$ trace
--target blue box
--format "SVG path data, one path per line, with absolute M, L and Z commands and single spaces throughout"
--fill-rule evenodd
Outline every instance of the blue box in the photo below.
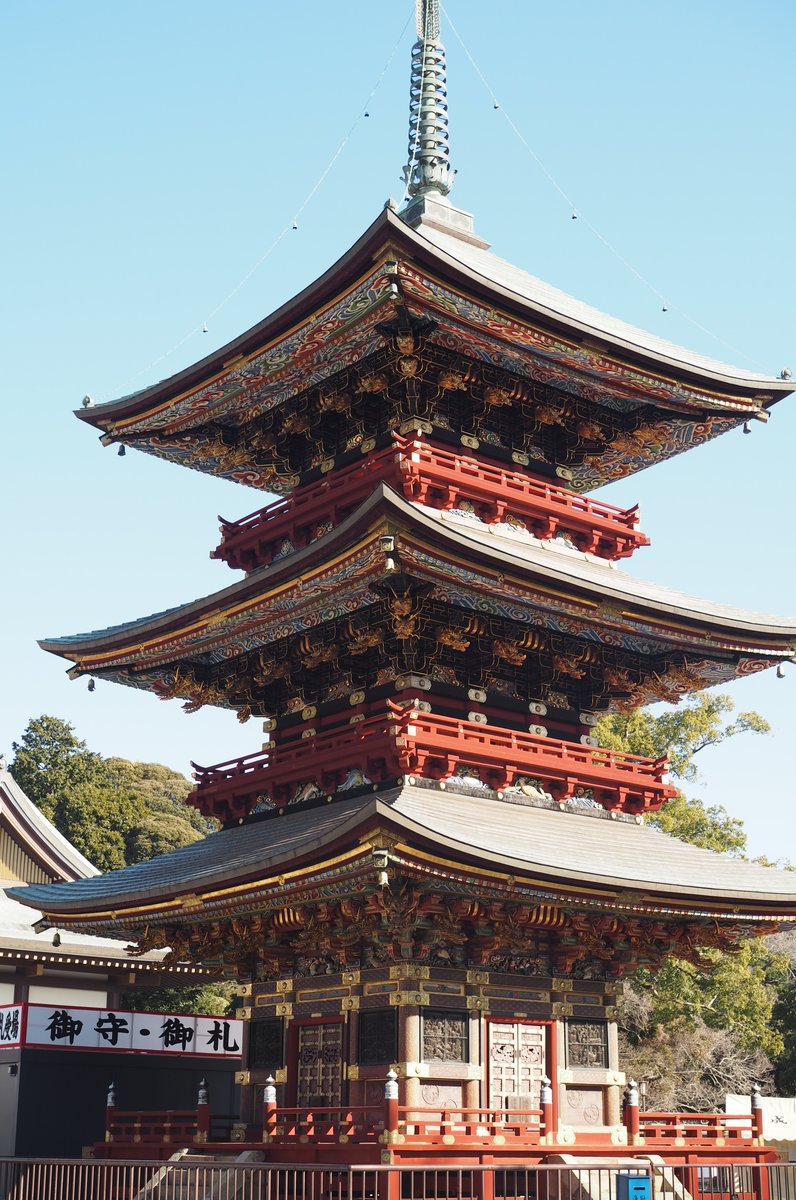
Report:
M 649 1177 L 645 1175 L 637 1175 L 626 1173 L 618 1173 L 615 1178 L 616 1188 L 616 1200 L 651 1200 L 651 1182 Z

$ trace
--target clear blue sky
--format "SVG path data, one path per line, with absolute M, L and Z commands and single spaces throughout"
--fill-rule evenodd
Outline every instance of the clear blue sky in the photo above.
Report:
M 186 717 L 179 706 L 100 682 L 95 693 L 65 679 L 63 663 L 38 650 L 35 639 L 113 624 L 206 594 L 233 578 L 207 555 L 216 540 L 216 513 L 236 517 L 263 504 L 263 496 L 131 452 L 121 460 L 70 414 L 86 393 L 106 401 L 172 373 L 248 327 L 325 269 L 371 222 L 388 196 L 401 197 L 400 169 L 405 158 L 413 0 L 296 0 L 291 4 L 203 0 L 127 3 L 6 0 L 0 13 L 3 187 L 0 196 L 3 363 L 1 748 L 8 752 L 30 717 L 46 711 L 71 721 L 92 747 L 108 755 L 166 762 L 182 770 L 259 748 L 260 728 L 212 710 Z M 500 101 L 498 110 L 446 18 L 453 161 L 458 170 L 453 200 L 476 214 L 478 230 L 500 255 L 609 312 L 715 357 L 773 373 L 796 364 L 793 269 L 796 247 L 792 50 L 796 42 L 796 10 L 790 0 L 672 0 L 667 4 L 447 0 L 455 28 Z M 639 501 L 654 547 L 639 553 L 629 569 L 691 593 L 770 612 L 796 613 L 793 517 L 796 399 L 778 405 L 769 425 L 723 439 L 600 493 L 617 504 Z M 745 818 L 753 852 L 796 859 L 793 771 L 796 677 L 795 666 L 781 682 L 770 671 L 732 689 L 738 705 L 764 713 L 775 732 L 704 754 L 704 797 Z M 582 215 L 578 220 L 511 128 L 508 117 Z M 290 224 L 349 131 L 350 137 L 292 231 Z M 262 265 L 222 304 L 286 227 L 288 231 Z

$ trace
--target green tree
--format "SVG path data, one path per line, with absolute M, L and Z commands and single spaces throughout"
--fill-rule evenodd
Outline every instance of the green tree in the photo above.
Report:
M 711 746 L 716 746 L 741 733 L 768 733 L 770 728 L 767 722 L 756 712 L 742 712 L 732 721 L 726 720 L 734 710 L 734 703 L 727 694 L 700 692 L 690 697 L 688 702 L 655 715 L 642 708 L 626 714 L 613 714 L 602 717 L 596 727 L 596 735 L 602 746 L 654 758 L 668 756 L 671 776 L 686 781 L 694 781 L 699 773 L 694 760 L 697 753 Z
M 679 792 L 661 811 L 648 816 L 647 822 L 672 836 L 700 847 L 720 853 L 742 856 L 747 846 L 747 836 L 741 819 L 731 816 L 722 805 L 705 806 L 699 799 L 690 799 Z
M 132 791 L 144 804 L 144 813 L 131 829 L 126 841 L 126 862 L 131 863 L 139 862 L 187 845 L 207 834 L 213 826 L 194 808 L 185 803 L 193 785 L 183 775 L 161 764 L 132 762 L 116 757 L 105 760 L 106 770 L 115 787 Z
M 706 950 L 698 964 L 669 957 L 656 973 L 641 969 L 629 978 L 620 1007 L 620 1039 L 624 1066 L 649 1086 L 648 1103 L 653 1108 L 711 1109 L 723 1105 L 724 1092 L 745 1092 L 753 1082 L 773 1079 L 772 1061 L 784 1055 L 783 1023 L 777 1020 L 778 1001 L 790 975 L 788 957 L 756 939 L 743 943 L 735 954 Z M 699 693 L 680 706 L 653 715 L 646 711 L 605 716 L 594 729 L 601 746 L 653 757 L 668 757 L 671 776 L 686 783 L 699 777 L 694 758 L 702 750 L 744 733 L 766 733 L 769 725 L 755 712 L 740 713 L 733 719 L 734 706 L 728 695 Z M 742 857 L 747 845 L 743 823 L 720 805 L 708 806 L 679 792 L 673 800 L 646 820 L 670 835 L 712 851 Z
M 764 940 L 753 939 L 743 943 L 735 954 L 723 954 L 715 950 L 705 950 L 699 965 L 669 957 L 656 973 L 641 969 L 634 974 L 633 989 L 645 1002 L 643 1023 L 629 1015 L 626 1032 L 637 1036 L 657 1026 L 672 1027 L 680 1023 L 695 1028 L 701 1024 L 713 1029 L 730 1031 L 742 1051 L 760 1050 L 772 1058 L 781 1054 L 783 1047 L 782 1032 L 773 1024 L 773 1015 L 778 993 L 788 980 L 789 964 L 787 956 L 772 949 Z
M 75 786 L 102 782 L 104 774 L 101 756 L 89 750 L 85 742 L 77 738 L 72 725 L 56 717 L 43 715 L 30 721 L 22 735 L 19 743 L 13 741 L 14 758 L 9 771 L 26 795 L 53 821 L 58 796 Z
M 160 764 L 132 763 L 120 758 L 103 759 L 78 738 L 71 724 L 47 715 L 32 719 L 18 742 L 12 743 L 15 754 L 10 770 L 24 792 L 78 849 L 103 872 L 128 865 L 189 844 L 206 834 L 212 826 L 198 812 L 184 803 L 193 786 L 184 776 Z
M 144 989 L 125 994 L 122 998 L 122 1007 L 126 1009 L 165 1013 L 192 1013 L 215 1016 L 233 1016 L 236 1008 L 237 985 L 230 981 L 216 981 L 202 985 L 148 990 Z
M 645 710 L 603 716 L 594 729 L 600 746 L 655 758 L 668 757 L 670 774 L 675 779 L 692 782 L 698 778 L 698 769 L 693 759 L 702 750 L 744 733 L 769 733 L 768 723 L 756 712 L 740 712 L 734 720 L 728 719 L 735 710 L 730 696 L 701 692 L 691 697 L 687 703 L 654 715 Z M 688 798 L 680 791 L 660 812 L 647 816 L 647 822 L 680 839 L 713 851 L 741 856 L 746 848 L 747 840 L 742 820 L 730 815 L 722 805 L 705 806 L 699 799 Z
M 117 869 L 128 865 L 127 843 L 134 829 L 144 817 L 143 804 L 133 792 L 118 790 L 108 785 L 89 782 L 78 784 L 58 794 L 56 799 L 53 822 L 70 842 L 102 872 Z

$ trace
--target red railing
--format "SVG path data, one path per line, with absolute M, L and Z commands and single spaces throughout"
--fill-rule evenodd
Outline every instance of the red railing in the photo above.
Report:
M 538 1146 L 543 1138 L 548 1146 L 558 1143 L 550 1109 L 505 1110 L 492 1108 L 458 1108 L 453 1110 L 385 1102 L 381 1108 L 373 1105 L 301 1108 L 265 1103 L 262 1113 L 262 1141 L 268 1145 L 315 1144 L 394 1144 L 441 1147 L 470 1144 L 502 1146 Z M 629 1146 L 653 1148 L 692 1147 L 717 1148 L 730 1142 L 758 1144 L 762 1131 L 752 1114 L 646 1112 L 638 1114 L 638 1130 L 631 1119 L 628 1123 Z M 216 1132 L 209 1138 L 211 1126 L 207 1104 L 190 1111 L 118 1112 L 112 1109 L 106 1123 L 106 1143 L 119 1147 L 144 1145 L 170 1147 L 188 1146 L 209 1141 L 227 1143 L 230 1135 Z M 576 1137 L 576 1145 L 593 1141 L 587 1130 Z
M 325 1142 L 339 1144 L 341 1138 L 356 1143 L 368 1143 L 377 1141 L 384 1129 L 383 1111 L 371 1105 L 333 1108 L 304 1108 L 278 1107 L 265 1114 L 263 1120 L 263 1140 L 267 1142 L 291 1143 L 295 1141 L 321 1143 Z
M 699 1113 L 675 1112 L 671 1113 L 646 1111 L 639 1113 L 639 1132 L 646 1143 L 657 1142 L 671 1143 L 673 1139 L 681 1139 L 690 1142 L 716 1142 L 722 1139 L 750 1140 L 757 1135 L 753 1114 Z
M 399 1111 L 399 1130 L 409 1140 L 435 1145 L 449 1145 L 473 1142 L 490 1145 L 495 1138 L 502 1139 L 501 1145 L 509 1140 L 514 1144 L 537 1145 L 545 1131 L 542 1109 L 517 1110 L 481 1109 L 432 1110 L 415 1106 L 400 1106 Z
M 415 439 L 398 439 L 401 450 L 401 469 L 407 480 L 404 490 L 419 502 L 450 509 L 461 500 L 471 500 L 487 509 L 482 515 L 490 522 L 500 521 L 511 515 L 525 521 L 536 536 L 550 538 L 560 531 L 571 533 L 579 548 L 611 559 L 629 556 L 637 547 L 650 544 L 648 537 L 636 529 L 639 518 L 638 505 L 626 510 L 581 496 L 562 487 L 519 471 L 511 471 L 472 457 Z
M 110 1143 L 134 1145 L 145 1144 L 163 1144 L 176 1146 L 189 1145 L 207 1141 L 210 1128 L 209 1106 L 205 1104 L 189 1110 L 137 1111 L 121 1111 L 109 1106 L 106 1110 L 105 1141 Z
M 192 763 L 197 786 L 188 800 L 206 816 L 228 822 L 247 815 L 261 796 L 280 808 L 291 801 L 298 787 L 311 782 L 327 795 L 335 791 L 353 769 L 361 769 L 372 784 L 399 776 L 416 774 L 436 779 L 447 779 L 460 765 L 474 769 L 485 784 L 498 790 L 511 786 L 518 776 L 536 779 L 560 802 L 572 796 L 577 789 L 591 789 L 595 800 L 605 807 L 637 813 L 659 809 L 676 791 L 666 783 L 666 758 L 655 759 L 487 726 L 464 720 L 420 712 L 388 702 L 388 713 L 282 745 L 276 743 L 262 752 L 204 768 Z
M 339 470 L 319 480 L 301 487 L 289 497 L 280 499 L 236 521 L 221 520 L 222 539 L 210 556 L 227 562 L 231 567 L 251 571 L 272 561 L 286 540 L 296 550 L 315 538 L 317 528 L 326 524 L 336 525 L 358 504 L 369 496 L 380 479 L 400 487 L 398 455 L 392 446 L 357 463 Z
M 506 731 L 464 720 L 402 709 L 390 702 L 407 744 L 403 757 L 407 769 L 437 778 L 445 778 L 461 765 L 479 768 L 487 777 L 484 781 L 499 789 L 509 786 L 517 775 L 537 777 L 557 800 L 565 800 L 580 788 L 592 789 L 596 801 L 607 808 L 641 812 L 659 808 L 676 793 L 666 780 L 667 758 L 656 759 L 513 731 Z
M 453 509 L 461 501 L 470 501 L 487 522 L 498 522 L 510 517 L 521 520 L 535 536 L 548 539 L 559 533 L 569 534 L 579 549 L 610 559 L 628 557 L 637 547 L 649 544 L 647 536 L 638 530 L 639 506 L 627 510 L 579 495 L 553 483 L 423 441 L 395 435 L 395 446 L 381 451 L 356 464 L 338 470 L 237 521 L 221 521 L 222 540 L 210 554 L 236 568 L 251 571 L 272 561 L 286 543 L 295 550 L 310 542 L 325 524 L 335 525 L 371 493 L 377 480 L 385 482 L 416 502 L 443 509 Z
M 223 824 L 247 815 L 259 798 L 264 797 L 280 808 L 289 803 L 298 787 L 311 782 L 326 792 L 334 792 L 351 770 L 359 768 L 373 781 L 387 779 L 401 772 L 396 748 L 397 726 L 385 715 L 282 745 L 276 743 L 261 752 L 208 767 L 192 765 L 197 786 L 187 799 L 206 816 L 218 818 Z

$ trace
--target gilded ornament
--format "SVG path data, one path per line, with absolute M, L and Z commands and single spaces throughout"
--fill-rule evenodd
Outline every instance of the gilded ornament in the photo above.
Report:
M 586 673 L 586 669 L 580 666 L 572 658 L 562 655 L 554 655 L 552 660 L 554 669 L 557 675 L 563 675 L 576 680 L 584 677 Z
M 361 377 L 357 390 L 361 392 L 374 393 L 383 393 L 389 388 L 389 380 L 386 374 L 380 372 L 376 372 Z
M 459 631 L 451 628 L 437 627 L 435 635 L 438 642 L 455 650 L 462 652 L 468 650 L 471 644 L 471 639 L 462 635 Z
M 493 644 L 493 650 L 496 657 L 515 666 L 522 666 L 527 658 L 527 651 L 521 648 L 520 644 L 508 640 L 496 639 Z
M 602 427 L 596 421 L 582 420 L 575 424 L 575 431 L 580 438 L 589 441 L 603 441 L 605 437 L 605 433 Z
M 355 656 L 367 653 L 371 649 L 383 643 L 384 634 L 382 630 L 357 630 L 350 621 L 347 628 L 348 639 L 346 643 L 346 648 L 349 653 Z
M 319 406 L 322 411 L 330 411 L 349 414 L 351 407 L 352 399 L 350 395 L 346 393 L 330 393 L 328 394 L 321 394 L 318 399 Z
M 495 386 L 488 386 L 484 391 L 484 400 L 486 404 L 492 407 L 498 407 L 507 406 L 512 403 L 512 398 L 510 394 L 506 389 Z
M 329 645 L 310 650 L 301 656 L 302 664 L 309 669 L 313 669 L 323 664 L 330 662 L 336 658 L 337 652 L 337 648 L 333 645 Z
M 651 440 L 652 428 L 642 426 L 637 429 L 623 432 L 613 439 L 610 444 L 613 449 L 622 453 L 636 454 L 644 450 Z
M 282 434 L 307 434 L 310 429 L 310 416 L 306 413 L 292 413 L 285 416 L 282 422 Z

